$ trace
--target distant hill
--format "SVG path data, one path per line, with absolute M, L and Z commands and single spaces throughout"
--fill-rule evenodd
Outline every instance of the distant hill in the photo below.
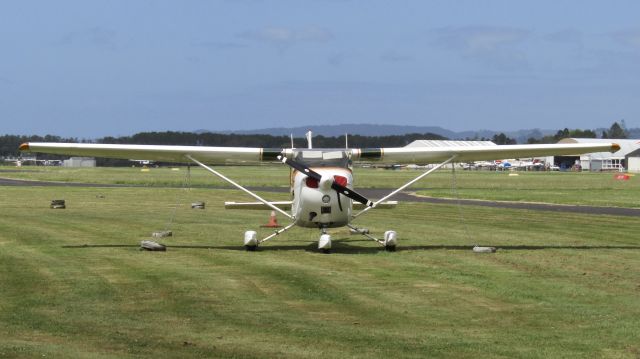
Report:
M 249 130 L 227 131 L 219 131 L 199 130 L 194 132 L 198 133 L 211 132 L 228 134 L 232 133 L 237 134 L 266 134 L 276 136 L 287 136 L 292 134 L 296 137 L 302 137 L 310 128 L 316 136 L 317 135 L 332 137 L 342 136 L 346 133 L 355 135 L 370 136 L 378 136 L 401 135 L 413 133 L 432 133 L 440 135 L 450 139 L 473 139 L 490 138 L 503 131 L 483 130 L 454 132 L 437 126 L 414 126 L 392 125 L 362 124 L 341 124 L 339 125 L 322 125 L 291 127 L 280 127 Z M 514 138 L 520 143 L 525 143 L 529 137 L 540 138 L 546 135 L 556 134 L 557 130 L 532 129 L 526 130 L 510 131 L 504 132 L 508 137 Z

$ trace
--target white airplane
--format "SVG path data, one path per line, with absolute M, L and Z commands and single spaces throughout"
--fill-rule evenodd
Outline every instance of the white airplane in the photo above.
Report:
M 138 164 L 142 166 L 144 166 L 153 165 L 154 163 L 153 161 L 147 160 L 129 159 L 130 162 L 133 162 Z
M 262 148 L 105 144 L 69 143 L 22 143 L 20 151 L 79 156 L 118 158 L 122 159 L 141 158 L 157 162 L 194 163 L 255 198 L 259 202 L 247 203 L 226 202 L 226 208 L 262 208 L 275 210 L 291 220 L 290 224 L 259 240 L 255 231 L 246 231 L 243 243 L 247 250 L 254 250 L 263 243 L 295 226 L 318 228 L 321 232 L 317 247 L 325 253 L 331 249 L 331 238 L 326 229 L 345 226 L 377 242 L 389 251 L 395 250 L 397 243 L 396 231 L 386 231 L 382 239 L 374 238 L 367 230 L 353 226 L 352 221 L 372 209 L 389 207 L 395 204 L 386 200 L 447 164 L 453 162 L 489 161 L 506 158 L 537 157 L 553 155 L 575 155 L 592 152 L 619 151 L 620 145 L 613 143 L 591 143 L 489 146 L 485 147 L 363 148 L 327 149 L 299 148 Z M 253 162 L 280 162 L 292 168 L 291 183 L 291 201 L 271 202 L 266 200 L 209 166 Z M 373 201 L 355 191 L 352 165 L 353 161 L 395 164 L 436 164 L 418 176 L 380 199 Z M 290 208 L 291 212 L 284 211 Z
M 10 162 L 14 163 L 16 167 L 22 167 L 23 161 L 22 159 L 7 159 L 3 160 L 6 162 Z
M 29 163 L 33 163 L 37 165 L 40 164 L 46 166 L 57 166 L 61 164 L 63 162 L 60 160 L 39 160 L 35 158 L 7 158 L 3 160 L 6 162 L 10 162 L 14 163 L 16 167 L 22 167 L 23 164 Z

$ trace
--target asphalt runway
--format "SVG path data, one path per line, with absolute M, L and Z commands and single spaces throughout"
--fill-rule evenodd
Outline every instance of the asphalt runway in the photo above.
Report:
M 400 192 L 391 199 L 401 202 L 409 202 L 439 204 L 456 204 L 472 206 L 526 210 L 565 212 L 597 215 L 630 216 L 640 217 L 640 209 L 632 208 L 567 205 L 536 203 L 459 199 L 435 198 L 416 195 L 410 192 Z M 52 186 L 75 187 L 115 188 L 122 187 L 135 187 L 146 188 L 149 186 L 135 185 L 104 184 L 61 182 L 34 181 L 0 178 L 0 186 L 27 186 L 48 187 Z M 366 197 L 373 198 L 381 198 L 395 189 L 358 189 L 358 192 Z M 252 191 L 275 192 L 284 193 L 290 190 L 285 187 L 247 187 Z M 233 189 L 232 187 L 220 186 L 195 186 L 192 188 Z

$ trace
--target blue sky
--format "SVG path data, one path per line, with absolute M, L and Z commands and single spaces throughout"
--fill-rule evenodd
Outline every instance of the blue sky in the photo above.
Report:
M 640 1 L 384 1 L 332 0 L 262 1 L 258 0 L 214 1 L 21 1 L 0 1 L 0 133 L 25 134 L 52 134 L 90 138 L 155 130 L 225 130 L 321 124 L 362 123 L 440 126 L 453 130 L 545 128 L 584 128 L 607 127 L 614 121 L 624 119 L 629 127 L 640 127 Z

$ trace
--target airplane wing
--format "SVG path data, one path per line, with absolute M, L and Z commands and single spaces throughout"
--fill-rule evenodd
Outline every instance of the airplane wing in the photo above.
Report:
M 88 144 L 84 143 L 42 143 L 32 142 L 22 144 L 19 149 L 24 151 L 76 156 L 101 157 L 127 159 L 132 158 L 164 162 L 189 162 L 187 155 L 202 162 L 212 164 L 227 164 L 250 163 L 265 161 L 277 161 L 277 156 L 281 154 L 289 156 L 292 150 L 276 148 L 183 146 L 157 145 Z M 353 161 L 404 164 L 425 164 L 442 162 L 454 156 L 456 162 L 464 162 L 513 158 L 535 157 L 557 155 L 575 155 L 594 152 L 617 152 L 621 147 L 614 143 L 577 143 L 571 144 L 506 145 L 459 147 L 415 147 L 350 149 Z
M 261 202 L 238 202 L 228 201 L 224 203 L 226 209 L 268 210 L 270 210 L 270 207 Z M 293 201 L 279 201 L 275 202 L 268 202 L 279 208 L 285 210 L 291 209 Z M 395 208 L 398 203 L 397 201 L 385 201 L 376 206 L 377 209 L 388 209 Z M 364 204 L 357 202 L 353 202 L 353 210 L 361 210 L 365 208 Z
M 31 142 L 22 144 L 18 149 L 21 151 L 47 153 L 74 156 L 128 159 L 134 158 L 142 160 L 183 163 L 190 162 L 186 156 L 190 156 L 202 162 L 210 164 L 226 164 L 253 163 L 263 161 L 277 161 L 276 157 L 284 151 L 283 149 L 269 148 L 234 147 L 179 146 L 165 145 L 134 145 L 112 144 L 65 143 L 49 143 Z
M 509 158 L 520 158 L 550 156 L 573 155 L 596 152 L 615 152 L 620 150 L 620 145 L 613 143 L 577 143 L 573 144 L 546 144 L 524 145 L 509 145 L 457 147 L 415 147 L 352 149 L 352 160 L 366 162 L 366 161 L 400 164 L 425 164 L 442 162 L 456 155 L 455 162 L 488 161 Z

